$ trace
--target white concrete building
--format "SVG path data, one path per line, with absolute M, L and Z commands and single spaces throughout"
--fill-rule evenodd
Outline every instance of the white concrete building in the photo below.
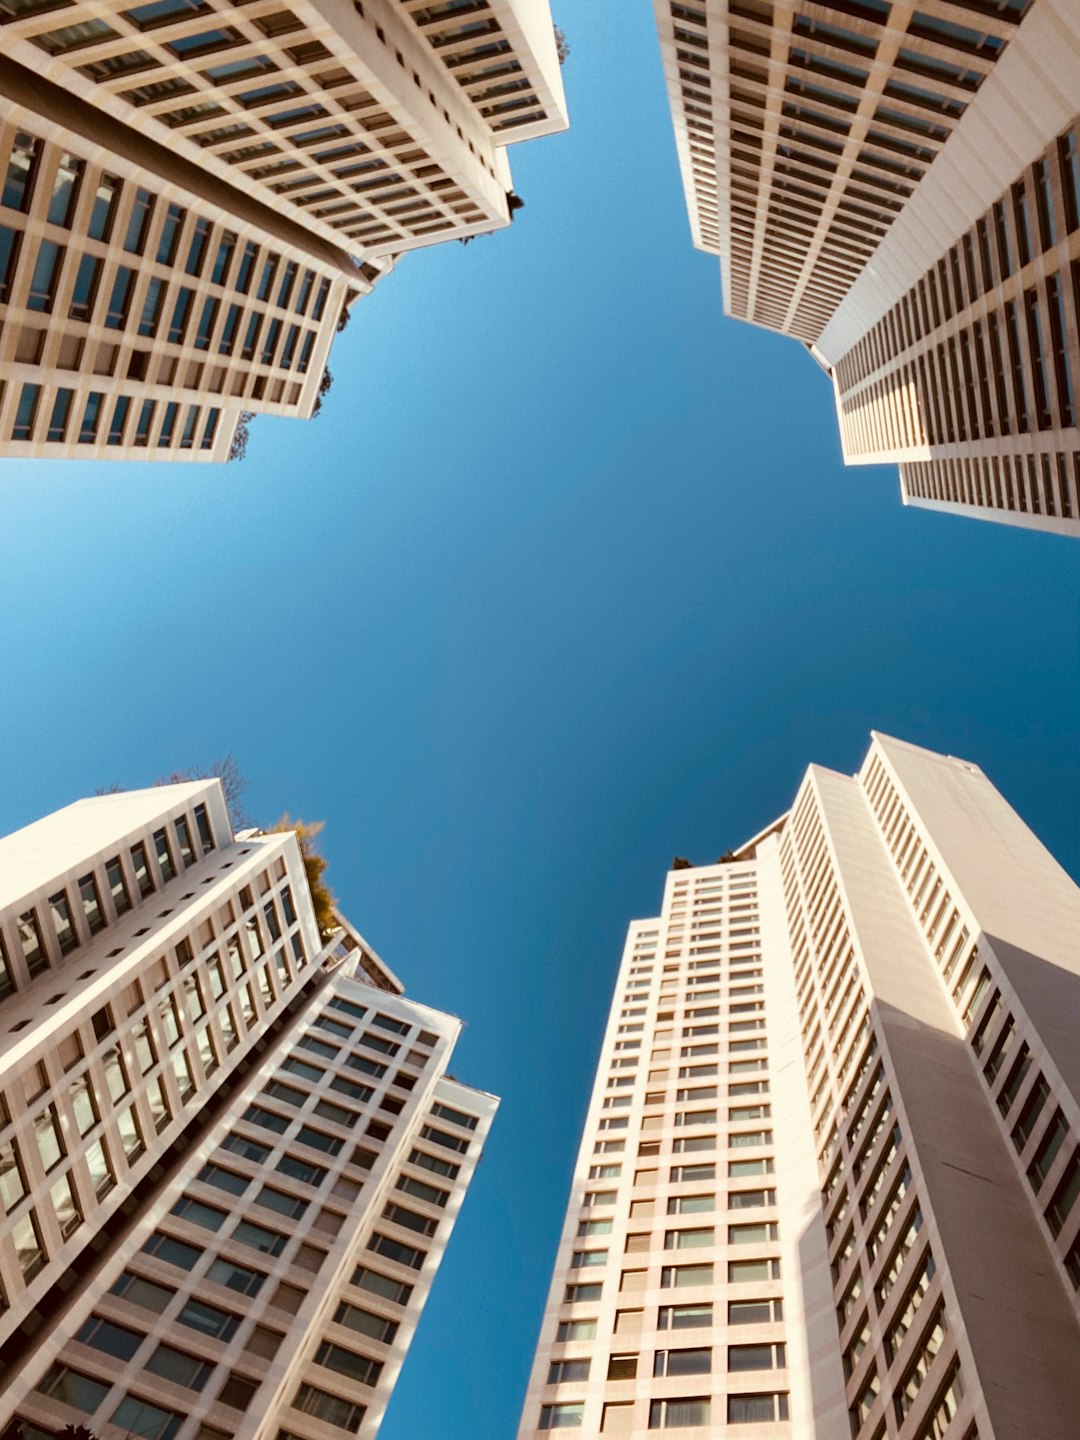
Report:
M 218 781 L 205 781 L 86 799 L 0 840 L 0 1022 L 6 1037 L 0 1058 L 0 1425 L 16 1420 L 26 1440 L 48 1440 L 70 1424 L 85 1423 L 100 1440 L 316 1440 L 375 1435 L 498 1101 L 445 1076 L 461 1022 L 404 998 L 400 982 L 346 922 L 327 940 L 318 934 L 298 842 L 292 833 L 233 835 Z
M 566 106 L 548 0 L 366 0 L 350 5 L 291 1 L 156 0 L 132 7 L 121 0 L 14 0 L 0 5 L 0 363 L 0 454 L 57 458 L 227 459 L 242 413 L 313 414 L 331 342 L 349 308 L 406 251 L 508 226 L 517 205 L 506 150 L 513 143 L 567 128 Z
M 565 1428 L 590 1436 L 726 1436 L 741 1440 L 1072 1440 L 1080 1408 L 1080 1052 L 1075 1039 L 1080 977 L 1080 892 L 975 765 L 877 735 L 857 777 L 811 767 L 789 812 L 719 864 L 671 871 L 660 916 L 631 924 L 600 1059 L 518 1440 Z
M 1080 535 L 1080 448 L 1075 389 L 1080 380 L 1080 333 L 1075 276 L 1080 256 L 1080 15 L 1069 0 L 654 0 L 694 244 L 720 258 L 725 313 L 792 336 L 805 343 L 832 378 L 847 463 L 899 462 L 904 503 L 1067 534 Z

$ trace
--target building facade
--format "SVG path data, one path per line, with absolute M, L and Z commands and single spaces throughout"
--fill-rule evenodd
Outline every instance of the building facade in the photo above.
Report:
M 1080 373 L 1077 273 L 1080 256 L 1080 27 L 1070 0 L 723 0 L 654 0 L 694 244 L 720 257 L 725 313 L 790 335 L 807 345 L 833 381 L 845 460 L 850 463 L 898 462 L 904 502 L 1073 535 L 1080 534 L 1080 438 L 1073 395 Z
M 672 870 L 660 915 L 629 927 L 518 1440 L 566 1427 L 587 1435 L 730 1435 L 736 1440 L 1068 1440 L 1080 1411 L 1080 1058 L 1075 1041 L 1080 893 L 976 766 L 877 735 L 856 777 L 811 767 L 789 813 L 717 865 Z
M 404 998 L 400 982 L 345 920 L 328 940 L 319 935 L 295 834 L 232 833 L 219 782 L 211 780 L 81 800 L 0 841 L 0 1018 L 8 1035 L 0 1065 L 0 1186 L 6 1217 L 0 1232 L 0 1426 L 15 1420 L 25 1440 L 50 1440 L 70 1424 L 85 1424 L 99 1440 L 316 1440 L 375 1435 L 498 1102 L 445 1074 L 461 1022 Z
M 505 148 L 513 142 L 565 129 L 567 121 L 548 0 L 367 1 L 348 7 L 260 0 L 242 5 L 159 0 L 143 6 L 15 0 L 0 8 L 0 149 L 5 178 L 0 204 L 0 352 L 6 379 L 0 398 L 0 442 L 6 455 L 90 458 L 226 459 L 243 413 L 313 414 L 333 337 L 349 310 L 404 251 L 509 225 L 516 202 Z

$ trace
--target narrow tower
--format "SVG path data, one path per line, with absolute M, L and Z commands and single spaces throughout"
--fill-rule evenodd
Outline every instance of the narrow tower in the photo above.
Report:
M 660 916 L 630 925 L 518 1440 L 559 1428 L 643 1438 L 653 1432 L 803 1440 L 1065 1440 L 1075 1437 L 1080 1388 L 1075 1359 L 1080 1341 L 1080 1079 L 1074 1020 L 1079 981 L 1080 892 L 975 766 L 877 735 L 856 778 L 812 767 L 789 813 L 719 864 L 671 871 Z

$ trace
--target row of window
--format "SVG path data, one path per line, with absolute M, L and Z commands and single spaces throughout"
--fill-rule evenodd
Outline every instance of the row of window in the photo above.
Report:
M 900 469 L 907 496 L 959 504 L 1072 519 L 1080 516 L 1080 451 L 1010 456 L 1006 455 L 943 460 L 921 463 L 905 462 Z
M 32 906 L 14 918 L 15 945 L 0 928 L 0 998 L 51 967 L 57 967 L 76 949 L 91 942 L 93 937 L 178 875 L 178 862 L 185 869 L 216 847 L 206 805 L 200 804 L 194 808 L 194 820 L 183 814 L 154 831 L 150 842 L 136 841 L 125 858 L 118 853 L 77 880 L 77 903 L 73 903 L 69 889 L 63 886 L 47 899 L 45 906 Z M 19 981 L 11 956 L 19 955 L 26 979 Z
M 36 136 L 20 130 L 14 134 L 0 197 L 0 205 L 29 214 L 38 184 L 48 173 L 47 196 L 43 197 L 44 217 L 49 223 L 107 245 L 119 236 L 119 224 L 123 224 L 123 251 L 198 280 L 204 276 L 212 285 L 230 289 L 285 312 L 321 322 L 331 287 L 329 278 L 318 279 L 315 271 L 248 240 L 242 244 L 236 232 L 220 230 L 207 217 L 195 216 L 176 202 L 165 202 L 141 185 L 129 196 L 122 178 L 103 172 L 91 180 L 87 162 L 71 152 L 60 152 L 54 169 L 49 162 L 56 151 Z M 89 319 L 94 286 L 80 272 L 72 318 Z M 130 278 L 117 278 L 108 317 L 123 308 L 115 302 L 115 289 L 130 288 Z M 118 271 L 118 277 L 132 277 L 134 270 Z M 81 261 L 84 268 L 93 261 L 89 255 Z
M 649 1402 L 648 1429 L 679 1429 L 708 1426 L 725 1421 L 729 1424 L 770 1423 L 789 1419 L 788 1395 L 783 1392 L 727 1395 L 725 1409 L 714 1417 L 714 1405 L 710 1397 L 661 1399 Z M 585 1402 L 568 1402 L 541 1406 L 539 1429 L 579 1428 L 584 1424 Z M 633 1402 L 614 1402 L 603 1405 L 601 1429 L 604 1433 L 630 1433 L 633 1427 Z
M 927 274 L 839 362 L 836 375 L 845 391 L 962 312 L 1030 264 L 1034 257 L 1054 248 L 1061 237 L 1080 229 L 1080 154 L 1076 130 L 1071 126 L 977 222 Z

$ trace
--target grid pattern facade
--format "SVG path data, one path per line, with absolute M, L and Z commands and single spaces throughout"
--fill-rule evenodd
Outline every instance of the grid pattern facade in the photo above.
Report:
M 656 0 L 657 19 L 681 151 L 684 179 L 697 239 L 723 259 L 726 312 L 813 343 L 924 175 L 1009 41 L 1030 0 L 970 4 L 965 0 L 842 0 L 812 4 L 801 0 L 732 0 L 695 4 Z
M 416 5 L 369 0 L 325 14 L 318 4 L 255 0 L 241 6 L 209 0 L 157 0 L 136 7 L 117 0 L 10 4 L 3 30 L 7 52 L 198 164 L 251 191 L 324 238 L 357 252 L 382 255 L 507 224 L 509 175 L 499 148 L 518 137 L 517 116 L 536 134 L 565 128 L 553 93 L 546 109 L 537 98 L 545 55 L 533 55 L 511 20 L 530 0 Z
M 1076 289 L 1078 183 L 1076 100 L 1080 93 L 1080 53 L 1072 13 L 1055 0 L 716 0 L 655 2 L 694 243 L 721 257 L 726 313 L 801 339 L 832 376 L 846 462 L 898 462 L 904 502 L 1067 534 L 1080 534 L 1076 373 L 1080 358 Z M 1041 89 L 1054 103 L 1023 108 L 1021 96 Z
M 737 864 L 670 874 L 662 915 L 631 927 L 603 1050 L 520 1436 L 524 1439 L 555 1428 L 580 1428 L 584 1434 L 645 1434 L 654 1430 L 754 1425 L 754 1434 L 789 1436 L 788 1385 L 767 1038 L 755 867 Z
M 129 458 L 226 458 L 241 411 L 307 415 L 314 406 L 336 318 L 364 282 L 295 245 L 289 246 L 115 155 L 102 162 L 90 140 L 63 131 L 47 133 L 38 116 L 1 101 L 0 149 L 5 165 L 0 204 L 0 351 L 5 379 L 0 395 L 0 436 L 9 455 Z
M 159 0 L 131 7 L 118 0 L 13 0 L 0 6 L 0 162 L 5 180 L 0 205 L 0 447 L 14 457 L 226 460 L 243 441 L 245 420 L 262 413 L 310 417 L 320 405 L 330 344 L 354 300 L 368 292 L 401 251 L 508 225 L 515 204 L 505 146 L 567 126 L 548 0 L 368 0 L 325 13 L 316 2 Z
M 1076 1422 L 1075 1346 L 1080 1336 L 1080 1103 L 1072 1038 L 1054 1018 L 1078 972 L 1071 950 L 1080 895 L 975 767 L 877 736 L 858 777 L 811 769 L 789 814 L 719 865 L 669 873 L 662 916 L 630 927 L 520 1431 L 521 1440 L 555 1429 L 646 1437 L 656 1431 L 826 1440 L 997 1440 L 1028 1433 L 1031 1394 L 1039 1394 L 1041 1434 L 1068 1439 Z M 1035 1326 L 1030 1345 L 1015 1343 L 1022 1326 Z
M 890 458 L 900 461 L 907 496 L 1008 512 L 1008 518 L 1045 516 L 1079 526 L 1076 385 L 1080 351 L 1080 155 L 1074 121 L 886 315 L 833 367 L 845 454 L 849 460 Z
M 216 782 L 141 793 L 145 820 L 17 898 L 3 910 L 3 1017 L 12 1035 L 2 1082 L 0 1180 L 7 1219 L 0 1232 L 0 1362 L 4 1375 L 0 1420 L 18 1419 L 26 1440 L 48 1440 L 70 1424 L 87 1423 L 102 1440 L 134 1435 L 153 1440 L 375 1435 L 497 1102 L 444 1076 L 460 1022 L 401 997 L 391 975 L 348 927 L 325 943 L 318 937 L 295 836 L 233 836 Z M 60 811 L 40 848 L 61 843 L 68 814 L 76 833 L 94 805 L 126 813 L 130 796 L 117 796 Z M 3 842 L 18 865 L 18 835 Z

